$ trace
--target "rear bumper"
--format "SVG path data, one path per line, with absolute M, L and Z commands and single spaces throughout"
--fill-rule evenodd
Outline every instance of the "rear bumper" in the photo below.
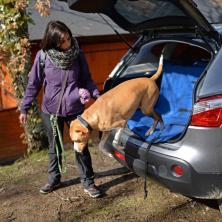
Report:
M 168 188 L 172 191 L 191 197 L 207 199 L 222 199 L 222 174 L 218 174 L 210 173 L 205 174 L 196 172 L 190 164 L 184 160 L 156 152 L 152 150 L 148 150 L 148 144 L 130 136 L 125 135 L 122 133 L 118 144 L 113 144 L 112 142 L 114 138 L 114 131 L 109 137 L 106 143 L 105 148 L 107 152 L 111 153 L 114 157 L 119 162 L 133 171 L 138 175 L 143 177 L 148 174 L 158 180 L 162 184 Z M 172 165 L 180 165 L 183 170 L 183 175 L 179 176 L 172 172 Z

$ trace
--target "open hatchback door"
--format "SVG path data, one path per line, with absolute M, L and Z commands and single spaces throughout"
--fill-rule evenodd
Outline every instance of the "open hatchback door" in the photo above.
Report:
M 184 28 L 187 27 L 198 27 L 201 31 L 217 38 L 217 34 L 211 24 L 212 23 L 218 23 L 222 22 L 222 17 L 220 16 L 222 12 L 222 5 L 219 1 L 197 0 L 127 0 L 93 0 L 95 1 L 87 0 L 67 0 L 69 7 L 73 10 L 88 13 L 103 13 L 109 17 L 122 28 L 130 32 L 141 32 L 145 30 L 157 28 L 178 27 Z

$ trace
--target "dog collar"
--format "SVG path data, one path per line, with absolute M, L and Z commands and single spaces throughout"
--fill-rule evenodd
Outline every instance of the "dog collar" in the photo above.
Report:
M 86 120 L 81 117 L 81 115 L 78 115 L 77 118 L 83 126 L 84 126 L 90 131 L 92 131 L 92 127 L 90 125 Z

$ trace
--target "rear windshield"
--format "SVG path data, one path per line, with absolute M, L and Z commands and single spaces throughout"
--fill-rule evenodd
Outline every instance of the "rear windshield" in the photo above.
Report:
M 117 0 L 114 6 L 117 12 L 122 16 L 129 22 L 134 24 L 138 24 L 147 20 L 152 19 L 169 16 L 184 16 L 184 14 L 179 8 L 175 7 L 172 3 L 164 1 L 150 0 L 149 1 L 145 0 L 130 1 L 128 0 Z

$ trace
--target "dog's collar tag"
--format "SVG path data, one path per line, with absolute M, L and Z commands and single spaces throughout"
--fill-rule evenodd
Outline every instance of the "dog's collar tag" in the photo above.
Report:
M 86 127 L 89 131 L 92 131 L 92 128 L 86 120 L 81 117 L 81 115 L 78 115 L 77 118 L 81 123 L 82 125 Z

